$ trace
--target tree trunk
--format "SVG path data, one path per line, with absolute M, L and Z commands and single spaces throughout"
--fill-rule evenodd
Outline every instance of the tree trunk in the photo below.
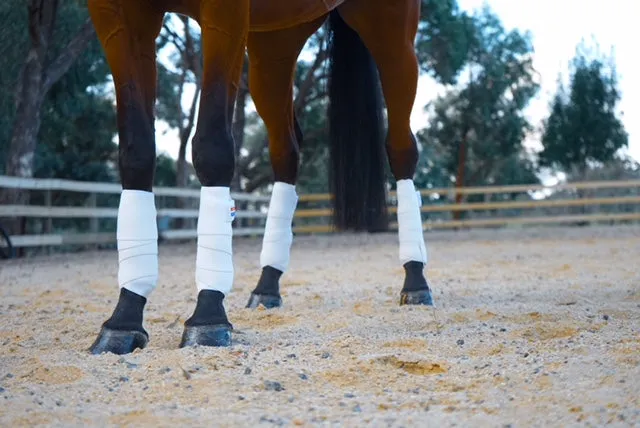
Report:
M 241 85 L 236 99 L 234 120 L 232 128 L 232 133 L 235 145 L 235 158 L 238 159 L 244 143 L 244 133 L 246 121 L 246 116 L 245 109 L 249 94 L 248 88 L 243 85 Z M 241 191 L 241 180 L 240 182 L 241 173 L 237 167 L 231 184 L 231 191 Z
M 13 126 L 6 159 L 5 175 L 27 178 L 33 177 L 35 152 L 37 147 L 37 138 L 41 123 L 41 107 L 48 90 L 65 74 L 76 59 L 85 49 L 88 43 L 95 33 L 89 18 L 81 29 L 51 64 L 46 64 L 46 59 L 53 33 L 58 6 L 58 0 L 30 0 L 28 5 L 30 46 L 21 74 L 16 95 L 16 116 Z M 3 204 L 29 204 L 29 192 L 19 189 L 1 189 L 0 200 Z M 26 222 L 13 218 L 4 223 L 10 235 L 24 232 Z
M 462 137 L 458 150 L 458 162 L 455 187 L 456 191 L 465 186 L 465 175 L 467 151 L 467 144 L 468 132 L 469 131 L 465 130 Z M 465 196 L 461 193 L 456 192 L 455 199 L 455 204 L 458 205 L 462 203 Z M 452 216 L 454 220 L 460 220 L 462 217 L 462 211 L 458 210 L 452 211 Z
M 186 138 L 181 135 L 180 147 L 176 167 L 176 186 L 180 188 L 187 187 L 188 180 L 186 164 L 186 148 L 188 140 L 188 134 Z M 187 208 L 187 202 L 186 198 L 178 197 L 176 203 L 177 208 L 182 209 Z M 182 218 L 176 218 L 174 227 L 177 229 L 181 229 L 185 227 L 186 220 Z
M 179 96 L 177 100 L 180 114 L 180 124 L 179 128 L 180 142 L 178 157 L 176 164 L 176 186 L 182 188 L 187 187 L 189 183 L 189 173 L 186 158 L 187 146 L 194 127 L 196 123 L 196 114 L 202 81 L 202 71 L 200 54 L 196 49 L 195 43 L 190 31 L 190 19 L 185 16 L 181 16 L 181 20 L 184 26 L 184 48 L 181 50 L 179 46 L 174 42 L 175 46 L 181 51 L 184 65 L 183 72 L 180 85 Z M 187 79 L 187 73 L 189 70 L 193 72 L 195 79 L 196 88 L 187 114 L 185 116 L 182 107 L 182 96 Z M 182 218 L 175 219 L 175 228 L 180 229 L 190 226 L 190 221 Z M 189 208 L 189 198 L 177 198 L 176 204 L 178 208 L 183 209 Z

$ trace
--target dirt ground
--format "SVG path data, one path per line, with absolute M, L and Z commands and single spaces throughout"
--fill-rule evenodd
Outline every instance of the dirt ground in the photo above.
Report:
M 435 292 L 437 309 L 398 306 L 403 271 L 397 259 L 396 234 L 296 237 L 290 270 L 283 279 L 284 308 L 268 311 L 243 308 L 259 274 L 260 240 L 238 239 L 235 243 L 236 285 L 226 304 L 235 332 L 231 349 L 197 348 L 177 350 L 184 321 L 194 308 L 196 292 L 193 280 L 195 245 L 161 246 L 159 285 L 147 305 L 145 325 L 151 336 L 148 348 L 123 357 L 114 355 L 90 356 L 86 351 L 114 304 L 118 293 L 115 250 L 43 257 L 0 263 L 0 426 L 251 426 L 255 425 L 428 426 L 548 426 L 587 425 L 640 426 L 640 226 L 587 228 L 548 228 L 517 230 L 426 233 L 429 256 L 428 278 Z

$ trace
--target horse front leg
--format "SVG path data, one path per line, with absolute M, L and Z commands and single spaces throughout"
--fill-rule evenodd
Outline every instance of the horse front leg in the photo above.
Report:
M 230 189 L 235 164 L 234 141 L 231 133 L 233 112 L 244 56 L 249 25 L 249 0 L 228 0 L 206 1 L 201 2 L 200 24 L 202 31 L 203 66 L 203 82 L 196 133 L 192 143 L 192 157 L 195 170 L 202 186 L 197 230 L 196 281 L 198 292 L 197 304 L 191 317 L 186 320 L 180 347 L 200 345 L 205 346 L 230 346 L 232 326 L 227 317 L 223 301 L 232 288 L 234 277 L 232 242 L 232 224 L 235 214 L 234 202 L 231 198 Z
M 89 349 L 92 354 L 106 353 L 125 354 L 146 346 L 149 336 L 143 327 L 143 312 L 148 297 L 155 288 L 158 280 L 158 253 L 155 200 L 152 190 L 155 162 L 155 143 L 153 106 L 155 99 L 155 40 L 162 23 L 163 13 L 147 4 L 129 2 L 124 4 L 111 0 L 89 0 L 89 8 L 92 19 L 113 75 L 116 93 L 119 140 L 119 170 L 123 189 L 121 194 L 117 218 L 118 280 L 120 291 L 118 302 L 110 318 L 105 321 L 98 336 Z

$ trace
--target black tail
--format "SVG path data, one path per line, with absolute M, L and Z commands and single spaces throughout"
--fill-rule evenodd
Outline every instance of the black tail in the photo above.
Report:
M 386 230 L 388 226 L 385 177 L 386 154 L 384 144 L 383 115 L 383 104 L 379 78 L 376 65 L 370 53 L 356 32 L 347 25 L 335 9 L 330 14 L 331 37 L 329 90 L 330 102 L 328 112 L 330 128 L 330 186 L 333 198 L 334 225 L 339 229 L 378 231 Z

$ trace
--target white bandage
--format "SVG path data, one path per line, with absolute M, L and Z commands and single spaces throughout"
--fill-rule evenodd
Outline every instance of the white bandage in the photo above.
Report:
M 420 208 L 421 204 L 421 198 L 414 185 L 413 180 L 409 179 L 397 181 L 398 218 L 399 238 L 399 256 L 400 260 L 403 265 L 410 261 L 418 261 L 426 264 L 427 260 L 427 256 L 422 224 Z
M 231 291 L 234 278 L 234 274 L 232 246 L 232 223 L 235 217 L 235 205 L 230 195 L 230 187 L 202 187 L 201 190 L 198 222 L 197 229 L 198 238 L 196 261 L 196 284 L 199 291 L 204 289 L 220 291 L 226 295 Z
M 152 192 L 124 189 L 121 194 L 117 220 L 117 244 L 119 259 L 119 265 L 118 278 L 119 286 L 146 298 L 156 288 L 158 277 L 158 236 L 154 195 Z
M 288 269 L 290 258 L 290 250 L 293 239 L 292 226 L 292 222 L 298 199 L 296 191 L 293 185 L 281 182 L 275 182 L 270 201 L 263 240 L 263 244 L 260 259 L 260 263 L 262 267 L 269 266 L 284 272 Z

